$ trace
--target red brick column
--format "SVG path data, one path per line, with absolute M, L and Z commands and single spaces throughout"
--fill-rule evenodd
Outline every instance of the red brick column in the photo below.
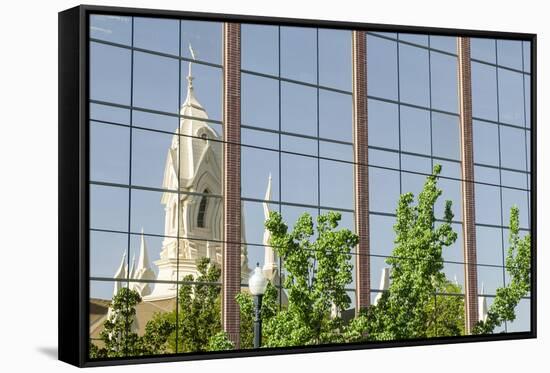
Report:
M 224 102 L 224 138 L 226 142 L 224 148 L 224 228 L 223 279 L 223 290 L 222 313 L 223 327 L 236 347 L 239 348 L 240 313 L 235 297 L 240 290 L 241 272 L 241 222 L 240 181 L 241 177 L 240 166 L 240 115 L 241 111 L 240 104 L 241 89 L 240 82 L 240 23 L 224 23 L 224 90 L 223 94 Z
M 478 319 L 477 266 L 476 249 L 475 206 L 474 170 L 473 147 L 472 106 L 470 47 L 470 39 L 465 37 L 457 37 L 458 65 L 458 78 L 460 113 L 461 146 L 462 168 L 462 201 L 464 245 L 463 245 L 465 284 L 465 331 L 469 335 Z
M 357 247 L 356 266 L 356 312 L 370 305 L 370 272 L 369 211 L 368 168 L 368 136 L 367 97 L 367 70 L 366 33 L 362 31 L 353 31 L 352 38 L 353 84 L 353 115 L 354 163 L 355 224 L 356 232 L 359 237 L 359 243 Z

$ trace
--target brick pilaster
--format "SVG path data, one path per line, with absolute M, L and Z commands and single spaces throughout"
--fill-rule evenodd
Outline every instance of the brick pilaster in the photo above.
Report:
M 240 78 L 240 54 L 240 23 L 224 23 L 224 90 L 223 94 L 224 102 L 224 138 L 226 142 L 224 148 L 224 228 L 223 279 L 223 296 L 222 313 L 223 327 L 236 347 L 239 348 L 240 312 L 235 297 L 240 290 L 241 272 L 241 210 L 240 193 L 241 187 L 240 182 L 241 178 L 240 165 L 240 115 L 241 111 L 240 102 L 241 93 Z
M 352 37 L 353 83 L 353 125 L 354 147 L 354 163 L 355 224 L 356 232 L 359 237 L 359 243 L 357 247 L 356 264 L 356 312 L 370 305 L 370 272 L 369 211 L 368 168 L 368 128 L 367 105 L 367 70 L 366 33 L 362 31 L 353 31 Z
M 470 48 L 470 39 L 465 37 L 457 37 L 458 66 L 458 79 L 460 114 L 461 148 L 462 170 L 462 201 L 463 223 L 463 234 L 464 238 L 463 247 L 465 283 L 465 331 L 469 335 L 478 319 L 477 267 L 476 248 L 475 203 L 474 172 L 473 145 L 471 73 Z

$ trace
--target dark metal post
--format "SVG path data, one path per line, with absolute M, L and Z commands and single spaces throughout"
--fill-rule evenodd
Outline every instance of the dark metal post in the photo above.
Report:
M 263 295 L 255 295 L 254 298 L 255 311 L 254 313 L 255 317 L 254 322 L 254 348 L 259 348 L 261 345 L 262 330 L 261 313 L 261 308 Z

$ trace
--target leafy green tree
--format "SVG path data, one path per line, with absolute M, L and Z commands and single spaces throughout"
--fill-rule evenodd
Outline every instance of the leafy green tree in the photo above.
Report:
M 520 238 L 519 223 L 519 210 L 517 206 L 511 207 L 510 220 L 509 243 L 506 260 L 506 267 L 511 279 L 509 285 L 496 289 L 496 296 L 489 310 L 485 321 L 479 321 L 476 325 L 473 331 L 474 334 L 490 334 L 505 321 L 514 321 L 516 316 L 514 311 L 521 298 L 527 295 L 530 290 L 531 270 L 530 264 L 531 260 L 531 238 L 529 234 Z
M 104 327 L 100 334 L 100 339 L 103 343 L 103 347 L 99 347 L 91 342 L 90 347 L 90 358 L 99 358 L 134 356 L 157 354 L 164 352 L 166 347 L 166 341 L 172 330 L 171 325 L 167 322 L 155 324 L 147 324 L 144 335 L 140 336 L 132 330 L 132 326 L 135 322 L 136 311 L 135 307 L 141 300 L 139 293 L 123 286 L 113 298 L 111 306 L 111 312 L 108 318 L 104 323 Z
M 436 227 L 434 205 L 443 191 L 437 187 L 437 178 L 441 171 L 441 165 L 435 165 L 432 175 L 427 177 L 423 190 L 418 195 L 417 204 L 413 206 L 414 198 L 413 193 L 405 193 L 400 196 L 394 228 L 396 234 L 394 252 L 386 261 L 390 266 L 391 283 L 377 304 L 370 307 L 353 326 L 359 328 L 361 332 L 352 333 L 356 338 L 367 333 L 370 340 L 393 340 L 411 338 L 425 338 L 433 334 L 440 323 L 437 316 L 440 310 L 434 297 L 437 292 L 450 286 L 443 272 L 443 264 L 442 249 L 456 242 L 457 234 L 452 229 L 451 222 L 453 217 L 451 201 L 446 201 L 444 213 L 444 222 Z M 458 303 L 446 309 L 447 325 L 445 329 L 453 334 L 461 332 L 459 325 L 464 320 L 457 316 L 464 311 L 458 311 Z
M 263 330 L 263 345 L 271 347 L 297 346 L 332 342 L 339 334 L 343 323 L 340 317 L 331 318 L 331 308 L 335 307 L 340 311 L 347 309 L 352 302 L 345 290 L 346 285 L 350 284 L 352 280 L 351 252 L 358 242 L 358 236 L 347 229 L 336 230 L 342 215 L 336 212 L 330 212 L 317 216 L 317 237 L 313 241 L 314 227 L 312 217 L 305 212 L 299 219 L 290 233 L 279 212 L 271 212 L 265 226 L 271 233 L 270 243 L 284 263 L 285 272 L 284 285 L 288 298 L 288 304 L 280 310 L 277 309 L 275 288 L 266 294 L 262 308 Z M 241 308 L 241 321 L 248 330 L 252 330 L 253 305 L 251 296 L 240 294 L 237 299 Z M 251 346 L 251 336 L 245 332 L 242 347 Z
M 236 300 L 239 305 L 240 311 L 240 348 L 252 348 L 254 335 L 253 333 L 254 321 L 254 303 L 252 295 L 246 292 L 241 292 L 236 295 Z M 266 291 L 263 297 L 260 317 L 264 323 L 275 315 L 278 311 L 279 304 L 277 300 L 277 290 L 273 284 L 270 281 L 267 286 Z

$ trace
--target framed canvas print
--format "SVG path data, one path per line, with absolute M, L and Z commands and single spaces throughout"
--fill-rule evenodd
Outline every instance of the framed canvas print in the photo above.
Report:
M 528 34 L 91 6 L 80 6 L 59 13 L 59 359 L 81 367 L 122 364 L 531 338 L 536 337 L 536 35 Z

